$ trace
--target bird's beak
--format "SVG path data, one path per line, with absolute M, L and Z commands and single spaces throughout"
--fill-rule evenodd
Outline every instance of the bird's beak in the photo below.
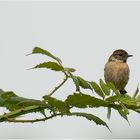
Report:
M 134 55 L 129 55 L 126 57 L 132 57 Z

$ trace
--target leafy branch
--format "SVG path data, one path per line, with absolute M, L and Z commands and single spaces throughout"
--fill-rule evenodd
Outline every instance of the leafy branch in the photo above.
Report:
M 54 61 L 49 61 L 38 64 L 30 69 L 40 69 L 44 68 L 52 70 L 52 71 L 61 72 L 64 74 L 64 78 L 62 82 L 57 86 L 49 93 L 43 96 L 41 100 L 31 99 L 18 96 L 14 92 L 10 91 L 6 91 L 0 90 L 0 107 L 5 107 L 8 111 L 0 116 L 0 122 L 4 122 L 27 123 L 32 123 L 49 120 L 58 116 L 72 116 L 83 117 L 89 120 L 94 122 L 98 125 L 102 125 L 107 127 L 110 131 L 108 124 L 100 118 L 91 113 L 86 113 L 86 107 L 87 108 L 97 108 L 102 107 L 107 108 L 107 116 L 108 120 L 111 116 L 112 109 L 116 110 L 124 119 L 128 121 L 128 115 L 130 114 L 129 110 L 132 110 L 140 114 L 140 96 L 139 89 L 138 86 L 132 97 L 127 94 L 123 95 L 118 91 L 112 83 L 107 84 L 101 79 L 99 80 L 99 84 L 94 81 L 90 81 L 86 80 L 80 76 L 74 75 L 75 69 L 71 68 L 64 67 L 61 59 L 52 54 L 48 51 L 38 47 L 35 47 L 30 55 L 33 54 L 41 54 L 51 58 Z M 68 78 L 72 80 L 75 86 L 75 90 L 72 94 L 67 96 L 65 100 L 60 100 L 51 96 L 58 90 L 68 81 Z M 19 119 L 20 116 L 25 115 L 29 113 L 40 112 L 43 116 L 42 118 L 24 119 Z M 73 112 L 72 108 L 81 109 L 85 109 L 85 112 Z M 91 96 L 88 92 L 84 93 L 83 94 L 82 89 L 86 89 L 91 90 L 93 94 Z

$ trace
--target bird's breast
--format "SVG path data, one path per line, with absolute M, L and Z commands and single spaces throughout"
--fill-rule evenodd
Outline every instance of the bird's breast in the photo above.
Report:
M 118 89 L 121 89 L 125 87 L 128 81 L 129 77 L 129 68 L 127 63 L 125 63 L 110 61 L 112 62 L 107 62 L 105 66 L 104 73 L 106 83 L 107 82 L 111 82 L 115 84 Z

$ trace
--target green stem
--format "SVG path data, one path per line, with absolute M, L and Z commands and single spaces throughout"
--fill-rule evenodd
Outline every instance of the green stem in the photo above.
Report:
M 67 113 L 61 114 L 63 113 L 57 113 L 59 114 L 54 114 L 48 117 L 43 118 L 39 119 L 25 120 L 18 120 L 11 118 L 6 118 L 5 122 L 6 121 L 8 122 L 21 123 L 33 123 L 37 122 L 46 121 L 55 117 L 60 116 L 68 115 L 72 115 L 72 113 Z
M 32 123 L 36 122 L 45 121 L 53 118 L 54 117 L 62 115 L 63 114 L 54 114 L 56 115 L 51 115 L 51 116 L 39 119 L 27 120 L 18 120 L 11 118 L 7 118 L 6 121 L 8 122 L 21 123 Z
M 68 77 L 67 74 L 66 76 L 62 82 L 56 87 L 55 87 L 53 91 L 48 95 L 46 96 L 50 96 L 54 94 L 54 92 L 55 92 L 67 81 Z M 45 97 L 44 95 L 43 98 Z

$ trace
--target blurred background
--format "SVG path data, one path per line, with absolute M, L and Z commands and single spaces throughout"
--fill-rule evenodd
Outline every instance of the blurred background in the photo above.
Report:
M 92 80 L 97 82 L 101 77 L 103 80 L 104 66 L 112 52 L 117 49 L 125 49 L 130 54 L 134 55 L 134 57 L 129 59 L 128 62 L 130 69 L 130 79 L 126 88 L 130 96 L 133 94 L 139 82 L 139 77 L 140 67 L 139 63 L 140 57 L 139 53 L 140 51 L 140 2 L 98 2 L 94 1 L 65 2 L 53 1 L 41 2 L 37 1 L 31 2 L 28 1 L 24 2 L 8 2 L 1 1 L 0 4 L 0 88 L 6 91 L 14 91 L 17 95 L 29 98 L 41 99 L 43 95 L 48 94 L 56 85 L 62 81 L 63 77 L 62 73 L 53 72 L 49 70 L 26 70 L 41 62 L 50 60 L 49 58 L 41 55 L 25 56 L 27 54 L 31 53 L 33 47 L 38 46 L 48 50 L 52 53 L 61 58 L 66 67 L 72 67 L 78 70 L 74 73 L 88 80 Z M 107 122 L 113 133 L 111 133 L 104 127 L 95 125 L 94 122 L 90 122 L 83 118 L 71 117 L 58 117 L 48 121 L 31 124 L 25 124 L 3 123 L 0 124 L 0 138 L 77 138 L 91 139 L 96 138 L 128 138 L 140 138 L 139 127 L 140 129 L 140 115 L 134 112 L 130 112 L 129 119 L 131 126 L 115 111 L 112 112 L 111 120 L 107 120 L 106 115 L 107 111 L 105 108 L 89 109 L 86 112 L 91 112 L 100 117 Z M 64 99 L 75 90 L 75 88 L 72 81 L 68 81 L 54 96 L 60 99 Z M 0 108 L 0 114 L 4 113 L 5 109 Z

